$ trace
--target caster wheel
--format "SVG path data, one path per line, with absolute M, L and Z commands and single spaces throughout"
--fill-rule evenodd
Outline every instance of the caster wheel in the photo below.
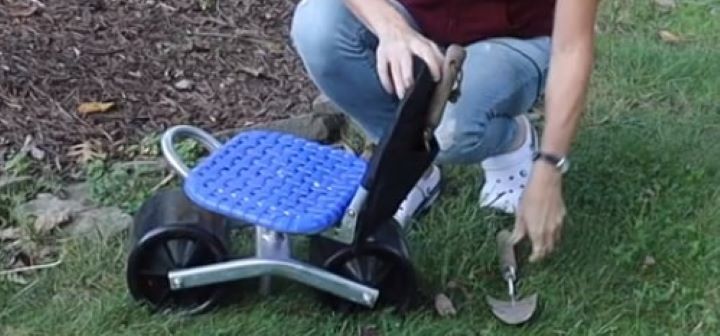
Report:
M 221 285 L 214 285 L 178 290 L 171 290 L 167 274 L 171 270 L 211 264 L 223 261 L 229 256 L 226 246 L 227 233 L 218 217 L 208 217 L 207 213 L 202 213 L 176 191 L 153 196 L 139 211 L 133 227 L 131 250 L 127 262 L 126 279 L 129 291 L 133 298 L 148 304 L 155 311 L 163 311 L 184 314 L 196 314 L 204 312 L 215 306 L 223 295 Z
M 355 248 L 323 237 L 313 237 L 310 244 L 310 261 L 333 273 L 354 281 L 379 289 L 379 297 L 374 309 L 392 307 L 400 312 L 404 312 L 411 308 L 416 301 L 419 293 L 415 270 L 408 256 L 408 252 L 402 230 L 395 222 L 381 227 L 376 234 L 370 236 L 366 242 Z M 338 312 L 345 313 L 352 313 L 369 310 L 367 307 L 351 302 L 330 294 L 322 293 L 322 301 Z

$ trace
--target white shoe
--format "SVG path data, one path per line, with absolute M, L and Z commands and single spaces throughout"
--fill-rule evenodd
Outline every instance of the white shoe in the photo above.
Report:
M 429 172 L 423 175 L 406 197 L 399 207 L 394 217 L 401 227 L 405 227 L 411 220 L 414 217 L 431 206 L 434 201 L 438 198 L 440 191 L 441 172 L 438 166 L 433 165 L 429 168 Z
M 538 150 L 539 142 L 537 131 L 533 126 L 527 116 L 521 115 L 516 119 L 525 124 L 525 141 L 521 147 L 511 152 L 488 158 L 480 163 L 485 173 L 485 183 L 481 190 L 480 205 L 502 211 L 508 214 L 514 214 L 529 180 L 533 164 L 533 155 Z

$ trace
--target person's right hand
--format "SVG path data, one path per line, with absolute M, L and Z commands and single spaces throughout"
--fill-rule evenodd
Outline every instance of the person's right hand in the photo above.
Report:
M 387 92 L 391 94 L 395 94 L 401 99 L 405 94 L 406 90 L 412 86 L 414 79 L 412 56 L 416 55 L 425 61 L 435 81 L 437 81 L 441 78 L 442 66 L 444 57 L 437 45 L 414 30 L 408 27 L 408 28 L 396 30 L 391 33 L 379 34 L 379 44 L 377 50 L 377 71 L 382 85 Z

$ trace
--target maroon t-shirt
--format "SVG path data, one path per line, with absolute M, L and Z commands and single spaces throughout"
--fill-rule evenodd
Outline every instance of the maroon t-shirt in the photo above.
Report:
M 556 0 L 397 0 L 405 6 L 418 23 L 424 34 L 433 40 L 441 44 L 448 44 L 453 43 L 464 44 L 492 37 L 515 37 L 526 38 L 540 36 L 549 36 L 552 32 L 555 4 Z

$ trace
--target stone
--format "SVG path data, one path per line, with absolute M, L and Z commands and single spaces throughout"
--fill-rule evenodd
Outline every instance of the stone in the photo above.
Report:
M 103 207 L 101 208 L 95 208 L 84 211 L 78 214 L 76 219 L 69 225 L 64 230 L 72 236 L 77 237 L 83 236 L 98 240 L 108 238 L 120 233 L 129 228 L 132 223 L 133 219 L 130 215 L 125 213 L 117 207 Z
M 233 129 L 217 133 L 217 137 L 229 137 L 241 131 L 256 129 L 263 129 L 283 132 L 314 141 L 325 143 L 334 143 L 340 139 L 346 123 L 344 115 L 333 113 L 309 113 L 303 115 L 257 124 L 241 129 Z
M 83 183 L 69 186 L 64 189 L 64 194 L 62 198 L 48 193 L 39 193 L 35 199 L 16 207 L 15 212 L 22 218 L 34 218 L 36 228 L 48 231 L 59 229 L 73 237 L 84 237 L 96 240 L 109 238 L 129 228 L 132 223 L 132 217 L 116 207 L 103 207 L 95 205 L 90 199 L 88 185 Z
M 192 88 L 194 83 L 190 80 L 186 79 L 183 79 L 178 81 L 174 84 L 175 88 L 181 91 L 185 91 L 193 89 Z

